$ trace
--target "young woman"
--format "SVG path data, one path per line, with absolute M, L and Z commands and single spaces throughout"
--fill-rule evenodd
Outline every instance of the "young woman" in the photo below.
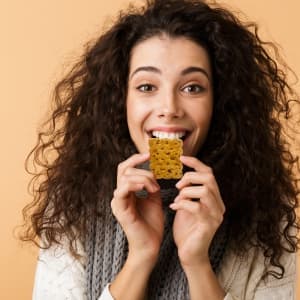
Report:
M 230 11 L 195 0 L 157 0 L 147 2 L 143 8 L 130 8 L 89 48 L 78 63 L 56 87 L 54 97 L 56 107 L 49 121 L 49 128 L 39 134 L 39 142 L 33 151 L 35 162 L 44 167 L 43 171 L 35 176 L 38 183 L 33 203 L 25 209 L 25 216 L 30 217 L 25 239 L 40 242 L 40 253 L 35 282 L 33 299 L 198 299 L 258 299 L 293 299 L 295 280 L 295 253 L 298 246 L 296 213 L 298 189 L 292 171 L 296 159 L 291 153 L 279 119 L 283 116 L 290 120 L 290 99 L 293 95 L 284 75 L 263 45 L 257 34 L 257 27 L 253 24 L 243 24 Z M 180 180 L 157 180 L 148 168 L 149 156 L 148 139 L 154 137 L 182 138 L 184 174 Z M 53 151 L 57 154 L 50 162 L 45 156 Z

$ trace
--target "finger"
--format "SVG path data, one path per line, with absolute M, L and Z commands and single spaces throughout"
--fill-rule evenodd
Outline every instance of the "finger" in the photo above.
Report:
M 184 210 L 192 214 L 195 214 L 200 213 L 201 207 L 200 203 L 191 201 L 188 199 L 181 199 L 180 201 L 171 203 L 169 206 L 172 209 L 177 211 L 178 210 Z
M 197 171 L 202 172 L 206 172 L 213 173 L 212 168 L 206 165 L 198 159 L 194 157 L 188 156 L 182 156 L 184 155 L 180 156 L 180 159 L 183 164 L 189 167 L 193 168 Z
M 205 219 L 210 220 L 214 220 L 219 224 L 222 222 L 223 218 L 223 214 L 217 214 L 217 213 L 212 215 L 201 202 L 195 202 L 191 201 L 188 199 L 183 199 L 175 203 L 176 202 L 174 202 L 169 205 L 170 208 L 176 211 L 179 210 L 183 210 L 197 216 L 197 218 L 201 218 L 203 220 Z
M 182 160 L 186 160 L 186 164 L 192 167 L 192 163 L 196 171 L 197 172 L 186 172 L 182 178 L 177 182 L 176 186 L 179 190 L 186 186 L 194 184 L 200 184 L 207 185 L 211 190 L 215 197 L 220 200 L 219 203 L 221 207 L 223 212 L 225 212 L 225 206 L 223 201 L 221 195 L 218 184 L 213 173 L 213 169 L 206 165 L 196 158 L 187 156 L 182 156 L 180 157 Z
M 181 179 L 181 180 L 176 183 L 176 187 L 180 190 L 188 186 L 199 184 L 207 186 L 209 188 L 216 198 L 221 199 L 221 197 L 218 185 L 213 174 L 211 173 L 190 172 L 186 172 L 182 178 Z M 224 206 L 223 201 L 220 202 L 221 206 Z
M 175 186 L 179 189 L 182 189 L 183 187 L 197 184 L 208 185 L 212 187 L 212 188 L 216 188 L 217 186 L 214 175 L 211 173 L 190 172 L 186 172 L 181 179 L 177 182 Z
M 152 182 L 159 187 L 159 186 L 156 179 L 154 175 L 151 171 L 142 169 L 135 168 L 129 167 L 125 170 L 124 175 L 134 175 L 141 176 L 149 178 L 151 182 Z
M 208 186 L 204 185 L 200 187 L 200 197 L 201 203 L 207 207 L 211 212 L 212 215 L 221 214 L 223 215 L 225 212 L 225 206 L 221 196 L 215 196 L 215 194 Z
M 170 208 L 176 211 L 181 210 L 185 211 L 189 213 L 194 216 L 200 222 L 204 222 L 212 224 L 212 222 L 216 224 L 218 226 L 217 227 L 222 223 L 223 219 L 223 215 L 220 214 L 213 216 L 210 215 L 205 208 L 206 207 L 201 204 L 201 202 L 194 202 L 187 199 L 184 199 L 180 201 L 175 203 L 174 202 L 169 205 Z
M 123 184 L 116 189 L 115 190 L 113 194 L 113 197 L 117 199 L 121 199 L 126 198 L 133 192 L 136 192 L 144 188 L 144 183 L 136 182 L 125 182 L 127 183 Z
M 127 201 L 126 200 L 131 192 L 133 192 L 138 191 L 142 189 L 144 185 L 140 183 L 130 182 L 128 182 L 125 187 L 124 185 L 120 188 L 119 188 L 114 191 L 113 198 L 111 202 L 111 207 L 113 211 L 114 215 L 116 215 L 118 211 L 122 211 L 127 209 L 130 204 L 130 201 Z
M 206 192 L 206 188 L 204 191 L 203 186 L 194 186 L 192 187 L 186 187 L 180 191 L 178 195 L 174 200 L 174 202 L 178 201 L 183 198 L 192 199 L 199 199 L 207 196 L 205 192 Z
M 120 180 L 118 187 L 120 187 L 120 189 L 121 191 L 123 186 L 126 190 L 126 188 L 130 182 L 141 184 L 143 185 L 143 189 L 144 187 L 149 193 L 153 193 L 157 192 L 160 188 L 159 185 L 152 181 L 149 177 L 140 175 L 124 175 Z
M 182 199 L 200 199 L 201 203 L 206 206 L 212 215 L 221 214 L 219 213 L 223 214 L 224 212 L 223 206 L 221 204 L 222 200 L 215 197 L 215 196 L 207 186 L 195 186 L 191 187 L 186 187 L 180 191 L 179 195 L 174 199 L 174 202 L 178 202 Z
M 122 162 L 118 165 L 118 176 L 123 174 L 128 167 L 135 167 L 135 166 L 145 162 L 150 158 L 150 154 L 148 153 L 144 153 L 142 154 L 135 154 L 131 156 L 126 160 Z

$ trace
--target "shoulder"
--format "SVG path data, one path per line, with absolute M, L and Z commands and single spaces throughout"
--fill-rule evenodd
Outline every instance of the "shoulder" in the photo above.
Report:
M 69 252 L 68 245 L 64 240 L 62 243 L 58 245 L 54 245 L 48 249 L 40 249 L 37 263 L 34 286 L 33 299 L 52 299 L 56 299 L 57 295 L 63 295 L 69 299 L 70 295 L 82 295 L 77 299 L 84 299 L 81 298 L 85 291 L 85 258 L 82 245 L 78 242 L 77 244 L 78 252 L 81 256 L 80 258 L 76 258 Z
M 38 258 L 38 262 L 40 262 L 50 267 L 50 266 L 62 268 L 64 266 L 69 266 L 69 264 L 75 264 L 83 267 L 85 264 L 85 253 L 81 242 L 76 240 L 75 245 L 78 255 L 78 257 L 73 256 L 69 249 L 69 244 L 67 240 L 62 240 L 59 244 L 53 245 L 47 249 L 40 249 Z
M 257 298 L 257 295 L 265 294 L 269 296 L 280 291 L 281 293 L 290 294 L 294 292 L 296 277 L 296 254 L 292 253 L 284 252 L 280 261 L 285 269 L 284 277 L 282 279 L 278 279 L 272 276 L 268 276 L 266 279 L 262 279 L 265 272 L 275 270 L 275 267 L 272 266 L 265 263 L 265 258 L 262 251 L 258 248 L 253 248 L 243 255 L 236 255 L 233 251 L 228 250 L 225 255 L 222 267 L 218 275 L 219 280 L 226 292 L 227 292 L 241 299 L 266 299 L 262 297 Z M 287 298 L 282 296 L 275 299 L 294 299 L 291 297 Z

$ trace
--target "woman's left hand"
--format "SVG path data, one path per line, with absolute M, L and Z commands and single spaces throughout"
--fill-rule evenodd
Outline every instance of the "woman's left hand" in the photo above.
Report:
M 195 171 L 185 173 L 183 177 L 177 182 L 176 186 L 179 190 L 179 193 L 170 206 L 176 213 L 173 226 L 173 231 L 174 239 L 178 249 L 178 253 L 183 269 L 198 266 L 209 263 L 209 257 L 208 250 L 214 235 L 223 220 L 223 216 L 225 212 L 225 207 L 220 194 L 219 189 L 211 168 L 193 157 L 185 156 L 181 156 L 181 160 L 183 164 L 194 169 Z

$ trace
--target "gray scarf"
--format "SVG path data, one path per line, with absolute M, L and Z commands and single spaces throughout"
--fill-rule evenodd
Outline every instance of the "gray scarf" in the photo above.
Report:
M 87 255 L 86 273 L 87 275 L 87 290 L 88 300 L 96 300 L 100 296 L 102 291 L 107 284 L 113 281 L 116 276 L 120 271 L 126 260 L 128 252 L 128 246 L 126 237 L 121 227 L 112 214 L 110 206 L 110 201 L 100 201 L 99 208 L 103 215 L 95 220 L 90 220 L 85 246 Z M 188 285 L 186 277 L 181 267 L 177 253 L 177 249 L 173 239 L 172 230 L 172 225 L 175 213 L 168 206 L 178 194 L 178 190 L 174 186 L 174 182 L 163 180 L 159 183 L 161 187 L 161 196 L 163 203 L 165 218 L 164 238 L 162 243 L 158 261 L 150 277 L 148 285 L 148 300 L 188 300 L 189 296 Z M 223 222 L 215 235 L 210 248 L 210 258 L 212 266 L 216 273 L 219 269 L 228 239 L 228 230 L 227 222 Z M 145 197 L 146 192 L 142 191 L 136 194 L 141 198 Z

